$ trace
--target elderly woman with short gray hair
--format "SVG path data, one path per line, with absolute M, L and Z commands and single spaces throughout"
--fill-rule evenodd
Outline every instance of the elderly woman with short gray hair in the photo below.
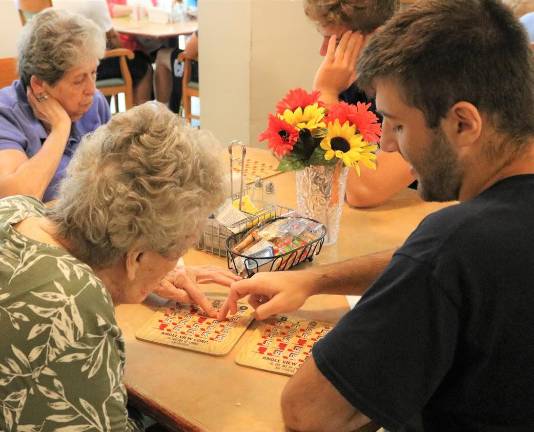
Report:
M 0 324 L 2 331 L 0 347 L 0 400 L 6 401 L 0 421 L 0 430 L 81 430 L 122 431 L 135 430 L 126 410 L 126 395 L 122 380 L 124 361 L 124 342 L 114 314 L 113 304 L 142 302 L 151 291 L 168 298 L 197 303 L 211 316 L 216 314 L 195 283 L 212 282 L 228 285 L 239 278 L 228 271 L 198 268 L 188 272 L 176 267 L 178 260 L 195 241 L 210 213 L 222 202 L 224 181 L 216 142 L 211 134 L 185 126 L 162 104 L 149 102 L 116 116 L 111 121 L 83 139 L 61 184 L 59 198 L 51 209 L 32 197 L 12 196 L 0 200 Z
M 18 194 L 33 196 L 44 201 L 53 200 L 57 195 L 57 186 L 79 143 L 82 136 L 108 121 L 110 116 L 108 103 L 95 87 L 97 65 L 105 50 L 105 37 L 93 22 L 78 15 L 56 9 L 47 9 L 34 17 L 24 28 L 19 42 L 18 65 L 20 79 L 0 91 L 0 197 Z

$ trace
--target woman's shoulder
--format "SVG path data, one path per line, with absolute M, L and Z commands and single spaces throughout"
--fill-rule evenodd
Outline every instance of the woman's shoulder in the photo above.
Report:
M 0 89 L 0 114 L 20 112 L 19 106 L 20 107 L 28 104 L 24 87 L 20 80 L 16 80 L 10 85 Z
M 0 199 L 0 226 L 17 223 L 31 216 L 43 216 L 45 212 L 45 207 L 42 202 L 33 197 L 20 195 L 14 195 Z

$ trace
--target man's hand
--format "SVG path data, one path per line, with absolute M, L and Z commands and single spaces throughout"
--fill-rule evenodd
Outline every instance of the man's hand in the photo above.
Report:
M 234 282 L 240 280 L 241 278 L 227 270 L 215 267 L 207 266 L 191 266 L 187 267 L 177 267 L 166 275 L 153 292 L 162 297 L 174 300 L 183 303 L 193 303 L 198 305 L 211 317 L 217 316 L 217 311 L 212 307 L 211 303 L 200 289 L 197 284 L 215 283 L 226 286 L 230 286 Z
M 327 104 L 335 103 L 338 99 L 338 95 L 349 87 L 354 82 L 356 75 L 356 62 L 365 43 L 365 37 L 360 33 L 350 31 L 343 34 L 336 48 L 336 35 L 331 35 L 325 57 L 314 78 L 313 89 L 321 91 L 321 100 Z
M 251 278 L 232 283 L 229 295 L 216 317 L 220 320 L 224 320 L 229 313 L 234 315 L 237 311 L 237 301 L 250 294 L 249 302 L 255 309 L 255 318 L 262 320 L 276 314 L 294 311 L 301 307 L 309 296 L 315 294 L 316 276 L 307 271 L 287 271 L 285 272 L 264 272 L 258 273 Z

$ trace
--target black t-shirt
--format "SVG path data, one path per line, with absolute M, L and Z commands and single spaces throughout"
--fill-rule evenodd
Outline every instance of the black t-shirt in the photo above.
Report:
M 355 408 L 392 431 L 436 431 L 533 432 L 534 426 L 534 175 L 521 175 L 502 180 L 470 201 L 446 208 L 427 217 L 394 255 L 390 264 L 361 300 L 313 350 L 313 356 L 320 371 Z

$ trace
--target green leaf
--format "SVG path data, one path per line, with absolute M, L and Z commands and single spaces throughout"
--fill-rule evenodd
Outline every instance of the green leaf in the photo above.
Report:
M 291 154 L 284 157 L 280 162 L 276 170 L 283 172 L 299 170 L 306 166 L 305 162 L 296 155 Z
M 321 165 L 326 166 L 335 165 L 339 160 L 339 159 L 335 157 L 330 160 L 327 160 L 324 158 L 325 152 L 322 148 L 318 147 L 314 150 L 314 151 L 309 160 L 309 164 L 312 165 Z

